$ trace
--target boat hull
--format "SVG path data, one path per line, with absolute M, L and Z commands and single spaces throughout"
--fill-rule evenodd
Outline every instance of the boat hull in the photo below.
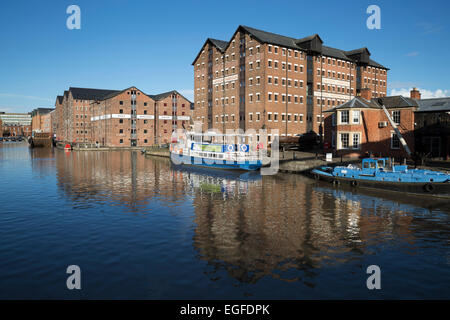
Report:
M 228 161 L 216 159 L 208 159 L 190 156 L 188 155 L 182 155 L 171 153 L 171 160 L 173 164 L 180 165 L 187 165 L 205 167 L 219 169 L 231 170 L 235 170 L 254 171 L 260 169 L 262 165 L 261 161 L 256 161 L 252 162 L 248 161 Z
M 444 195 L 450 196 L 450 182 L 435 182 L 431 183 L 421 182 L 402 182 L 382 181 L 359 179 L 342 177 L 338 177 L 331 174 L 330 173 L 315 169 L 311 172 L 315 179 L 319 179 L 325 181 L 330 182 L 334 185 L 342 185 L 346 184 L 356 188 L 357 187 L 376 188 L 390 191 L 405 192 L 419 194 Z

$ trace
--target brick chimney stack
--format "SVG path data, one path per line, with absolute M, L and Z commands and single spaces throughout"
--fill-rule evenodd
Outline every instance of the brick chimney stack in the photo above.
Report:
M 413 99 L 421 99 L 421 95 L 420 91 L 416 88 L 414 87 L 410 92 L 410 98 Z
M 372 96 L 372 92 L 370 88 L 362 88 L 361 91 L 361 97 L 367 100 L 371 100 Z

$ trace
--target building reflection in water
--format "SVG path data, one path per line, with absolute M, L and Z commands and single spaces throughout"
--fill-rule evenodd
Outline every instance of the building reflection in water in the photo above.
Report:
M 408 213 L 414 211 L 414 225 L 420 225 L 420 214 L 429 212 L 422 200 L 402 204 L 398 199 L 378 196 L 371 192 L 357 193 L 344 189 L 335 189 L 302 176 L 282 174 L 262 177 L 257 173 L 237 173 L 173 166 L 167 158 L 147 158 L 138 153 L 125 151 L 65 153 L 59 150 L 55 152 L 58 186 L 77 205 L 88 206 L 95 202 L 110 201 L 129 208 L 135 212 L 146 213 L 153 200 L 163 201 L 169 208 L 176 201 L 185 201 L 195 210 L 193 246 L 198 253 L 198 258 L 207 262 L 213 271 L 209 275 L 212 279 L 224 271 L 241 282 L 253 283 L 266 276 L 285 281 L 299 281 L 314 287 L 314 279 L 319 275 L 321 267 L 357 261 L 367 254 L 375 254 L 373 245 L 399 238 L 407 244 L 415 244 L 415 235 L 411 231 L 412 215 Z

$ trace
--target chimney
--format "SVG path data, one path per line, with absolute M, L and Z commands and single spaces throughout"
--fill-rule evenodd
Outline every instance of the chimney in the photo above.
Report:
M 413 99 L 421 99 L 421 95 L 420 91 L 416 88 L 414 87 L 410 92 L 410 98 Z
M 372 92 L 370 88 L 362 88 L 361 91 L 361 97 L 365 99 L 370 101 L 372 97 Z

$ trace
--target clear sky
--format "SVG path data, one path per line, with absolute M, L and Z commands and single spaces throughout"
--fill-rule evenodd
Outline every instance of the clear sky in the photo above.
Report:
M 299 38 L 318 33 L 327 46 L 348 50 L 366 46 L 370 49 L 372 59 L 390 68 L 388 75 L 388 94 L 407 93 L 412 86 L 419 87 L 426 97 L 450 95 L 450 38 L 449 1 L 344 1 L 221 0 L 150 1 L 98 0 L 59 0 L 51 1 L 16 0 L 1 2 L 0 19 L 0 111 L 25 112 L 37 107 L 53 107 L 56 97 L 70 86 L 112 89 L 123 89 L 133 85 L 150 94 L 176 89 L 189 98 L 193 99 L 193 68 L 191 64 L 207 37 L 228 40 L 240 24 L 288 36 Z M 67 6 L 77 4 L 81 10 L 81 30 L 69 30 L 66 26 Z M 366 25 L 368 5 L 377 4 L 381 10 L 381 30 L 369 30 Z

